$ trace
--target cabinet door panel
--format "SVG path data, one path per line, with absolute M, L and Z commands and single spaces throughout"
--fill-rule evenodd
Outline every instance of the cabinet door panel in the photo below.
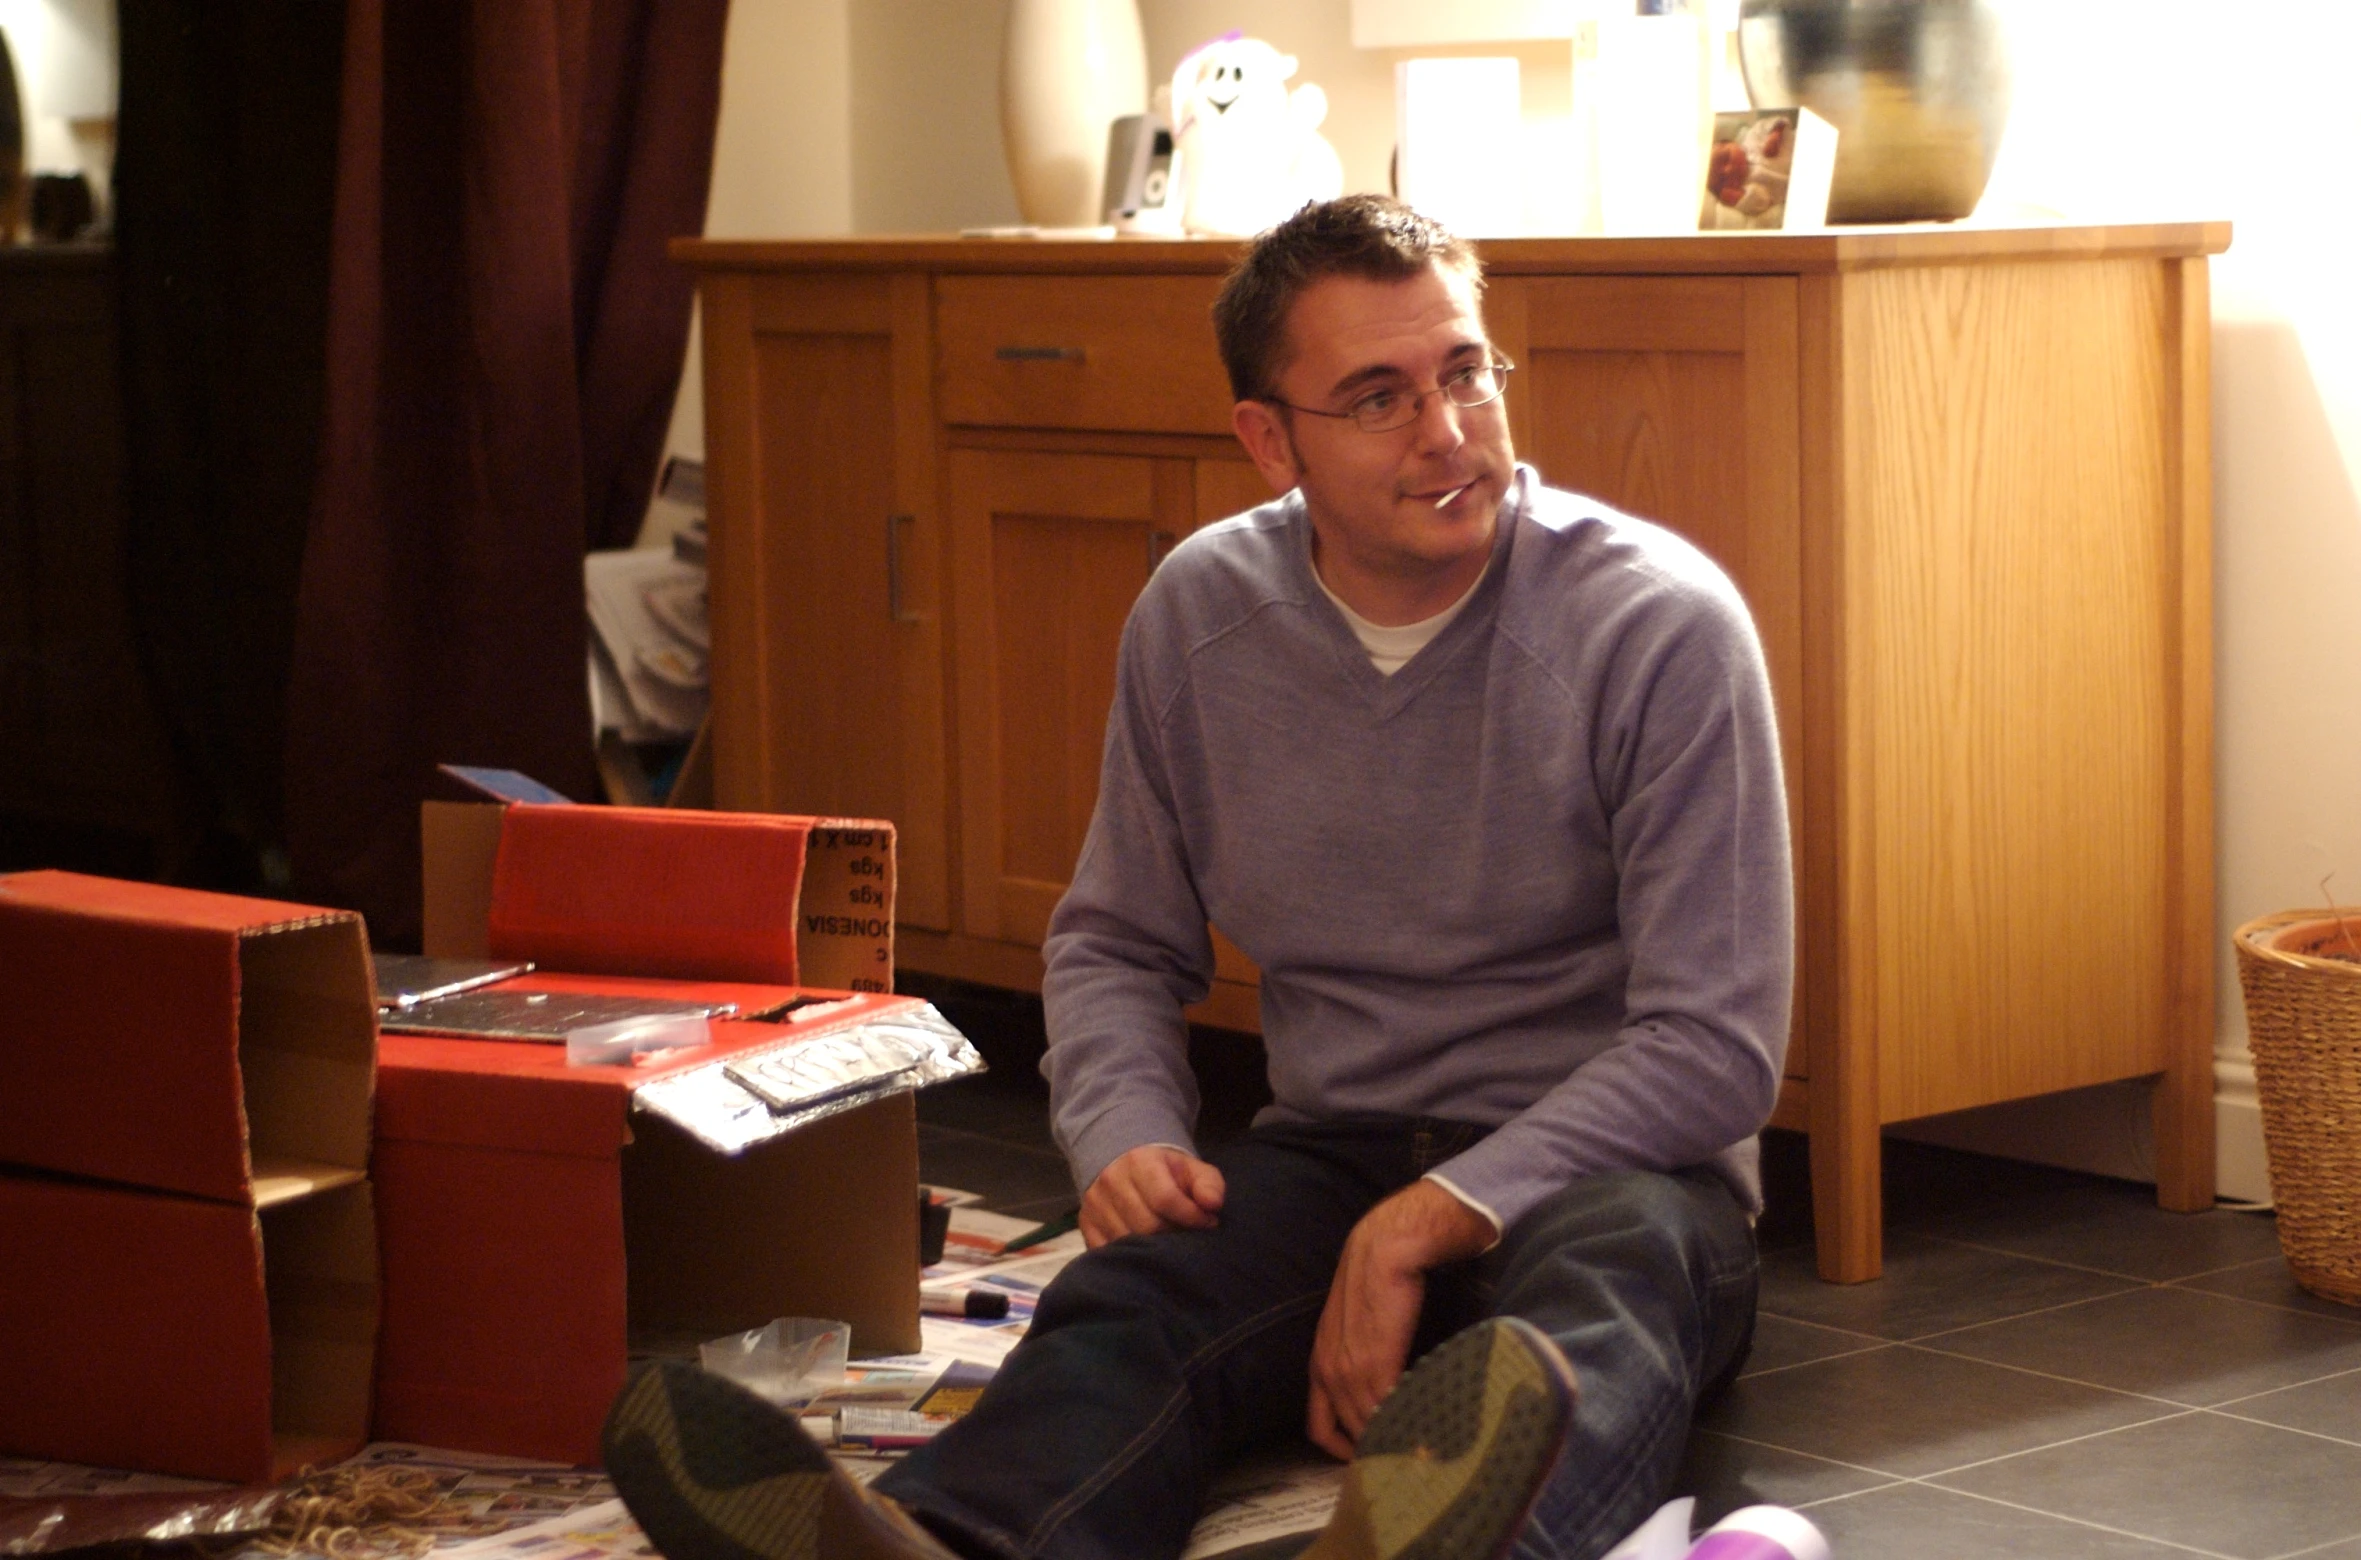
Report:
M 1694 541 L 1737 577 L 1747 562 L 1744 450 L 1744 358 L 1736 353 L 1543 351 L 1535 354 L 1529 377 L 1538 442 L 1537 463 L 1553 483 L 1593 494 L 1636 515 L 1667 525 Z
M 1004 785 L 1001 794 L 1001 866 L 1007 878 L 1062 885 L 1078 852 L 1095 800 L 1104 725 L 1115 687 L 1115 650 L 1131 604 L 1145 583 L 1152 521 L 995 514 L 992 537 L 997 666 L 1002 686 L 999 738 L 1003 753 L 1020 756 L 1022 783 Z
M 1793 836 L 1802 868 L 1802 592 L 1798 292 L 1792 278 L 1609 278 L 1562 279 L 1529 285 L 1520 296 L 1527 453 L 1550 483 L 1584 492 L 1685 535 L 1728 571 L 1748 603 L 1763 645 L 1777 704 Z M 1803 1077 L 1808 1064 L 1799 1033 L 1787 1070 Z M 1799 945 L 1799 986 L 1818 978 Z
M 718 806 L 892 820 L 898 831 L 897 921 L 939 929 L 950 926 L 937 527 L 926 499 L 924 292 L 882 277 L 862 290 L 858 312 L 840 308 L 841 281 L 824 291 L 777 279 L 751 297 L 708 285 L 706 321 L 711 492 L 716 788 Z
M 1071 873 L 1092 813 L 1122 626 L 1155 561 L 1190 524 L 1190 465 L 1185 460 L 954 450 L 947 466 L 956 589 L 962 605 L 958 636 L 964 930 L 975 935 L 1037 945 Z
M 1200 459 L 1195 465 L 1194 523 L 1199 528 L 1270 502 L 1275 496 L 1257 468 L 1243 459 Z

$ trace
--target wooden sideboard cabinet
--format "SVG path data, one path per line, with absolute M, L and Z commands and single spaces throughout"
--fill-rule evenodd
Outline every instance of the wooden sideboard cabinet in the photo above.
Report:
M 1821 1272 L 1851 1282 L 1880 1271 L 1880 1125 L 2121 1078 L 2154 1078 L 2160 1201 L 2183 1210 L 2212 1204 L 2213 927 L 2207 257 L 2227 246 L 2226 224 L 1926 230 L 1487 243 L 1487 326 L 1519 372 L 1508 409 L 1519 451 L 1548 478 L 1682 530 L 1730 570 L 1758 619 L 1778 699 L 1796 845 L 1800 948 L 1794 1036 L 1777 1122 L 1809 1132 Z M 712 578 L 715 785 L 720 806 L 890 817 L 901 827 L 900 962 L 905 968 L 1037 989 L 1040 940 L 1089 822 L 1120 625 L 1160 555 L 1190 530 L 1269 496 L 1229 435 L 1229 398 L 1206 320 L 1231 244 L 863 240 L 678 243 L 702 295 Z M 1198 1018 L 1254 1027 L 1253 966 L 1219 940 L 1219 980 Z

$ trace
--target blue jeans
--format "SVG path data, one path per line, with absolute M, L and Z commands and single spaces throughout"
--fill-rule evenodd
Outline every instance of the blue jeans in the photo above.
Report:
M 1228 1183 L 1218 1228 L 1121 1239 L 1077 1258 L 1044 1293 L 1033 1328 L 970 1414 L 875 1482 L 964 1554 L 1019 1560 L 1160 1560 L 1180 1554 L 1217 1468 L 1238 1455 L 1302 1438 L 1312 1342 L 1344 1239 L 1369 1207 L 1479 1139 L 1485 1129 L 1442 1121 L 1365 1120 L 1257 1128 L 1213 1157 Z M 1751 1228 L 1739 1204 L 1715 1174 L 1701 1169 L 1676 1173 L 1622 1172 L 1580 1179 L 1520 1217 L 1490 1253 L 1431 1273 L 1413 1355 L 1488 1315 L 1517 1314 L 1553 1336 L 1574 1369 L 1581 1393 L 1575 1430 L 1515 1554 L 1522 1560 L 1587 1560 L 1605 1551 L 1661 1504 L 1681 1462 L 1692 1412 L 1703 1392 L 1735 1372 L 1752 1337 L 1758 1267 Z

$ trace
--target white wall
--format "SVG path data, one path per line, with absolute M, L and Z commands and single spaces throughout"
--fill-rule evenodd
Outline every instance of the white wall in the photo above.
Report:
M 852 40 L 847 0 L 732 0 L 727 23 L 719 116 L 704 233 L 728 238 L 803 237 L 849 232 L 853 227 Z M 701 458 L 704 445 L 700 344 L 694 320 L 666 451 Z M 653 515 L 639 542 L 662 545 L 669 538 Z
M 2344 0 L 2153 0 L 2129 11 L 2116 0 L 2000 0 L 2014 25 L 2016 107 L 1987 210 L 2033 207 L 2088 221 L 2225 216 L 2236 224 L 2235 247 L 2215 264 L 2215 418 L 2222 1129 L 2225 1192 L 2263 1195 L 2244 1026 L 2227 939 L 2236 924 L 2272 909 L 2320 902 L 2323 875 L 2346 903 L 2361 898 L 2361 483 L 2361 219 L 2347 162 L 2361 146 L 2361 104 L 2350 84 L 2361 49 L 2361 9 Z M 716 233 L 735 147 L 786 134 L 782 96 L 806 88 L 819 129 L 809 141 L 773 142 L 768 183 L 736 182 L 731 232 L 913 231 L 1015 219 L 997 152 L 997 43 L 1005 0 L 736 0 L 716 197 Z M 1236 26 L 1296 53 L 1332 98 L 1329 134 L 1345 164 L 1348 189 L 1382 189 L 1391 145 L 1392 56 L 1350 47 L 1348 0 L 1140 0 L 1152 76 L 1167 76 L 1185 49 Z M 2107 1090 L 1993 1114 L 1966 1129 L 1970 1140 L 2135 1174 L 2151 1161 L 2143 1110 Z M 1562 111 L 1564 86 L 1548 49 L 1524 46 L 1528 116 Z M 812 55 L 741 41 L 764 30 L 820 40 Z M 842 107 L 820 78 L 820 63 L 850 56 Z
M 28 172 L 82 172 L 89 179 L 102 216 L 108 210 L 118 83 L 115 0 L 0 0 L 0 33 L 6 37 L 16 73 L 20 107 L 25 116 L 25 164 Z
M 2214 264 L 2219 995 L 2217 1069 L 2223 1193 L 2267 1197 L 2241 1002 L 2228 937 L 2240 922 L 2273 910 L 2321 903 L 2324 876 L 2342 902 L 2361 902 L 2361 626 L 2361 301 L 2355 294 L 2361 226 L 2337 160 L 2361 141 L 2351 70 L 2361 46 L 2361 11 L 2345 0 L 2282 0 L 2268 8 L 2222 0 L 2151 0 L 2133 12 L 2101 0 L 2004 0 L 2012 20 L 2017 102 L 1986 210 L 2019 202 L 2081 219 L 2230 218 L 2234 246 Z M 2083 1153 L 2110 1170 L 2150 1163 L 2143 1117 L 2097 1100 L 2083 1117 L 2015 1106 L 1984 1123 L 1986 1137 L 2015 1123 L 2044 1158 Z

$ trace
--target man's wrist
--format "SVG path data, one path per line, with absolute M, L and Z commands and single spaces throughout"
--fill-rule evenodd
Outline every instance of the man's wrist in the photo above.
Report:
M 1441 1186 L 1422 1179 L 1383 1201 L 1364 1218 L 1370 1233 L 1399 1267 L 1421 1272 L 1478 1255 L 1496 1243 L 1497 1235 L 1490 1221 Z
M 1489 1237 L 1482 1249 L 1487 1251 L 1498 1244 L 1504 1234 L 1504 1223 L 1495 1210 L 1472 1195 L 1454 1181 L 1438 1172 L 1430 1172 L 1421 1178 L 1446 1192 L 1470 1211 L 1485 1221 L 1489 1229 Z

